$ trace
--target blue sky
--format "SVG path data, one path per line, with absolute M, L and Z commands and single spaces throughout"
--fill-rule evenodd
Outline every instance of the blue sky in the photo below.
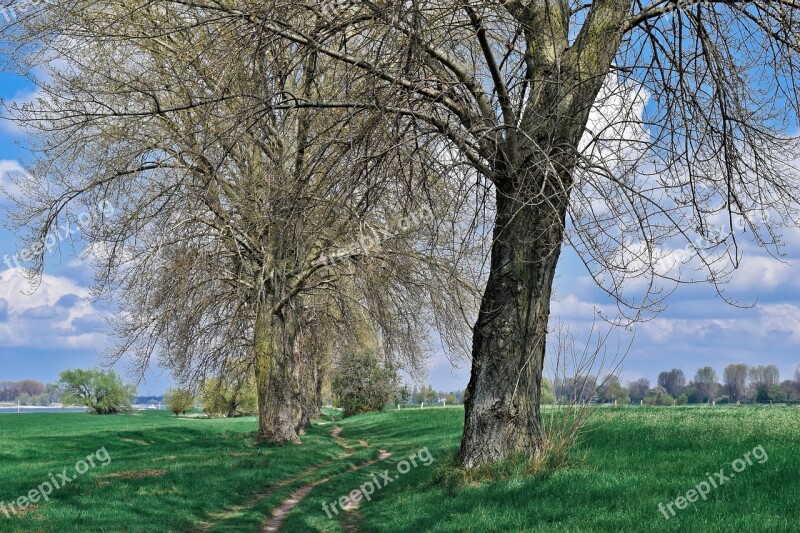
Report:
M 682 286 L 668 299 L 669 308 L 655 319 L 639 325 L 623 368 L 623 381 L 643 377 L 654 381 L 659 371 L 678 367 L 690 378 L 699 367 L 711 364 L 719 374 L 728 363 L 778 364 L 783 379 L 790 379 L 800 359 L 800 267 L 796 259 L 800 231 L 791 229 L 784 234 L 788 264 L 772 259 L 760 250 L 745 247 L 742 268 L 737 272 L 728 288 L 729 293 L 744 301 L 757 303 L 750 309 L 735 308 L 722 301 L 709 286 Z M 0 261 L 0 381 L 30 378 L 48 382 L 57 379 L 59 372 L 68 368 L 96 366 L 100 360 L 98 355 L 110 342 L 104 334 L 103 309 L 89 299 L 90 271 L 67 245 L 60 254 L 50 255 L 42 285 L 36 293 L 29 295 L 23 278 Z M 613 303 L 593 285 L 581 263 L 569 249 L 562 256 L 556 285 L 557 297 L 554 303 L 554 316 L 566 323 L 576 332 L 589 330 L 597 309 L 613 309 Z M 7 183 L 9 173 L 24 171 L 25 152 L 15 144 L 21 135 L 6 122 L 0 121 L 0 184 Z M 434 355 L 430 362 L 428 381 L 437 389 L 448 390 L 465 388 L 469 377 L 469 366 L 463 362 L 455 369 L 442 355 Z M 0 73 L 0 99 L 26 99 L 32 89 L 26 80 Z M 170 384 L 167 372 L 154 367 L 139 386 L 140 394 L 160 394 Z M 0 256 L 14 256 L 17 244 L 14 236 L 2 227 L 0 231 Z M 7 220 L 8 201 L 0 198 L 0 220 Z M 625 346 L 630 339 L 630 333 L 621 335 Z M 125 372 L 124 360 L 116 368 Z

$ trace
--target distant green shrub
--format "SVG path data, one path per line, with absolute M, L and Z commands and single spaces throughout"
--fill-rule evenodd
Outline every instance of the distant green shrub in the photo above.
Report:
M 226 417 L 230 418 L 257 413 L 257 392 L 254 378 L 250 376 L 242 379 L 214 378 L 209 378 L 204 381 L 200 390 L 200 398 L 203 411 L 211 418 Z
M 337 365 L 332 382 L 332 388 L 334 395 L 338 399 L 345 416 L 351 416 L 356 414 L 381 411 L 395 397 L 396 383 L 396 374 L 384 365 L 377 353 L 367 350 L 359 350 L 342 356 Z M 438 398 L 438 393 L 431 396 Z
M 185 413 L 194 408 L 195 399 L 194 395 L 189 391 L 184 389 L 168 389 L 164 396 L 164 401 L 166 404 L 168 409 L 176 415 Z
M 123 383 L 122 377 L 112 371 L 75 369 L 65 371 L 60 374 L 58 384 L 61 391 L 62 403 L 84 405 L 92 412 L 99 414 L 115 414 L 127 412 L 132 410 L 132 401 L 136 394 L 136 388 L 132 385 Z

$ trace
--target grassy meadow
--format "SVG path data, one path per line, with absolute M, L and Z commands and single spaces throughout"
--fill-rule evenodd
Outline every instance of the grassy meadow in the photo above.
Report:
M 0 416 L 0 499 L 7 505 L 67 469 L 75 477 L 75 464 L 103 447 L 111 459 L 106 466 L 98 464 L 22 513 L 6 517 L 0 510 L 0 532 L 63 532 L 259 531 L 275 507 L 296 489 L 317 479 L 332 478 L 314 489 L 289 515 L 282 531 L 429 531 L 434 532 L 499 531 L 795 531 L 800 520 L 800 409 L 775 407 L 599 408 L 583 441 L 574 449 L 568 466 L 533 478 L 512 474 L 499 480 L 467 484 L 454 483 L 448 471 L 459 443 L 463 410 L 455 408 L 392 411 L 335 421 L 343 428 L 339 440 L 331 437 L 331 419 L 316 422 L 299 446 L 254 446 L 256 424 L 253 418 L 210 420 L 179 418 L 159 411 L 108 417 L 79 414 L 15 414 Z M 666 519 L 658 503 L 669 504 L 724 468 L 726 478 L 733 472 L 731 464 L 759 446 L 766 453 L 735 475 L 700 499 Z M 327 516 L 323 508 L 386 470 L 391 478 L 356 509 Z M 350 467 L 378 457 L 380 448 L 393 453 L 389 459 L 359 471 L 348 471 Z M 425 449 L 435 461 L 429 466 L 408 459 Z

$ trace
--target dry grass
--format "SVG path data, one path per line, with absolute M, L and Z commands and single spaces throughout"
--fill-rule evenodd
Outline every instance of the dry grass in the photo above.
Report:
M 147 469 L 149 470 L 134 471 L 122 472 L 118 472 L 102 476 L 98 479 L 108 479 L 112 478 L 123 479 L 138 479 L 152 477 L 158 477 L 163 476 L 166 472 L 165 470 L 155 469 Z

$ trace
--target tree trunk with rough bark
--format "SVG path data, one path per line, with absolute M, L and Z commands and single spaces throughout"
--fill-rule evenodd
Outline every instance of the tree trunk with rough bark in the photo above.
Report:
M 301 415 L 300 397 L 296 372 L 295 351 L 296 325 L 288 312 L 278 316 L 272 315 L 262 310 L 257 315 L 254 334 L 254 343 L 256 363 L 256 375 L 258 396 L 259 426 L 257 441 L 275 443 L 299 443 L 298 426 Z
M 515 453 L 534 454 L 543 438 L 540 414 L 541 386 L 552 285 L 564 237 L 564 228 L 580 145 L 592 108 L 620 44 L 627 7 L 626 0 L 602 0 L 595 3 L 579 35 L 570 45 L 567 2 L 511 3 L 515 15 L 528 22 L 526 58 L 530 69 L 531 90 L 518 126 L 520 133 L 510 132 L 492 164 L 495 175 L 497 205 L 490 273 L 473 335 L 472 372 L 465 398 L 465 427 L 460 454 L 461 465 L 472 468 L 501 460 Z
M 536 204 L 511 191 L 498 191 L 496 222 L 491 261 L 491 271 L 473 336 L 472 371 L 465 398 L 466 417 L 460 459 L 465 467 L 472 468 L 502 459 L 513 453 L 531 453 L 538 448 L 542 434 L 540 415 L 541 386 L 552 285 L 562 243 L 566 202 L 555 200 L 558 205 Z
M 321 338 L 319 331 L 312 333 L 310 328 L 319 327 L 313 324 L 305 323 L 297 337 L 295 345 L 295 360 L 297 367 L 298 389 L 301 395 L 300 400 L 301 415 L 298 424 L 297 432 L 302 435 L 305 428 L 309 425 L 311 420 L 318 418 L 322 415 L 321 393 L 325 354 L 322 350 L 326 339 Z
M 302 366 L 300 387 L 302 392 L 302 398 L 301 402 L 302 408 L 301 425 L 303 428 L 309 425 L 310 421 L 321 416 L 322 412 L 321 409 L 322 405 L 321 401 L 322 377 L 320 359 L 321 355 L 313 351 L 309 351 L 301 355 L 301 364 Z M 313 345 L 309 350 L 314 350 Z

